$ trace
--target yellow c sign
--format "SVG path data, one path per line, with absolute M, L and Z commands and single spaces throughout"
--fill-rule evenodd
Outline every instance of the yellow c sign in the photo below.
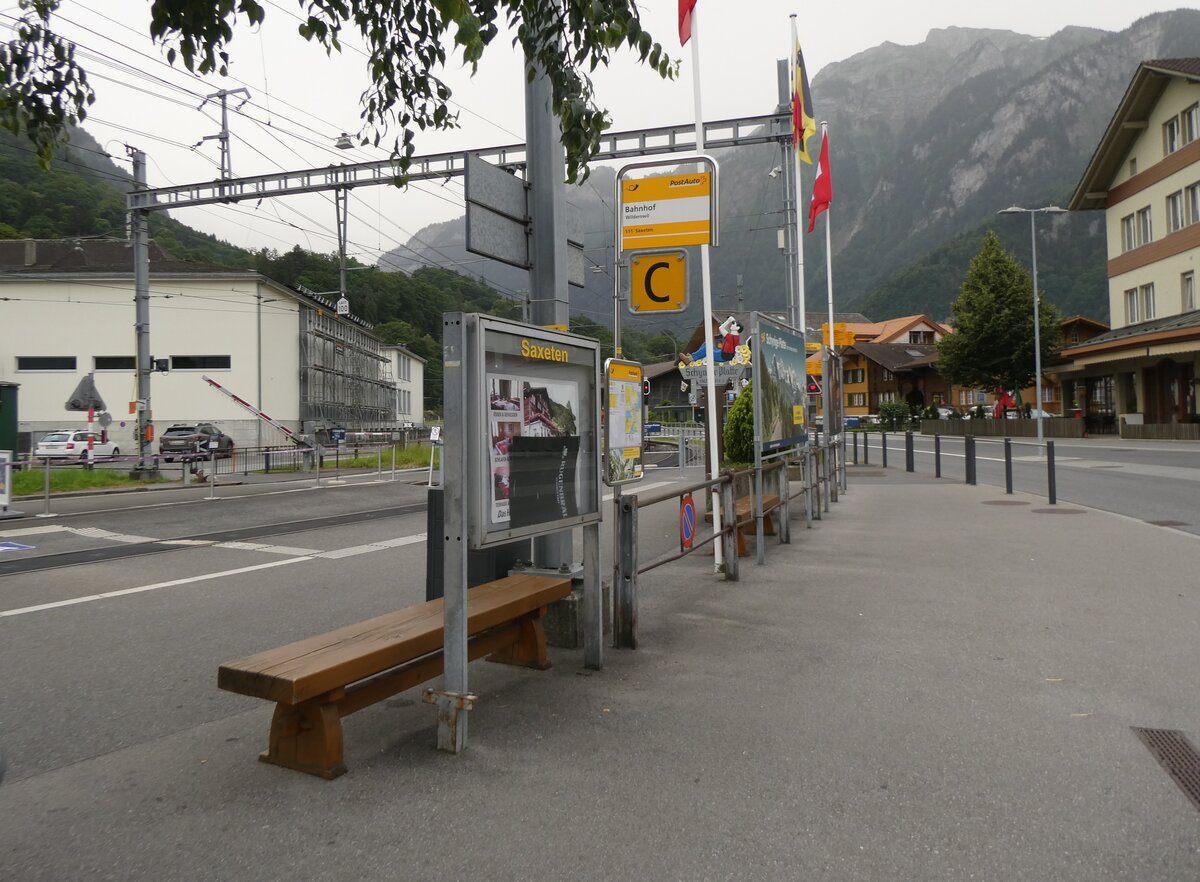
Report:
M 683 312 L 687 305 L 687 269 L 686 252 L 679 250 L 667 252 L 644 252 L 635 254 L 630 260 L 631 274 L 630 312 L 636 314 L 652 312 Z

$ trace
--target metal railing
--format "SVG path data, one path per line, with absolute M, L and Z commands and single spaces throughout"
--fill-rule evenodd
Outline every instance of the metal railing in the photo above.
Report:
M 789 507 L 790 495 L 786 461 L 781 458 L 763 466 L 762 470 L 726 471 L 715 478 L 651 494 L 621 496 L 614 528 L 618 538 L 614 570 L 615 588 L 613 592 L 613 648 L 637 648 L 638 576 L 682 558 L 720 540 L 723 560 L 723 576 L 726 581 L 738 581 L 740 577 L 737 532 L 750 524 L 755 524 L 760 564 L 764 547 L 764 519 L 774 516 L 779 522 L 777 533 L 781 543 L 790 543 Z M 640 559 L 638 519 L 641 510 L 670 501 L 682 507 L 684 497 L 693 494 L 706 495 L 716 487 L 721 497 L 722 526 L 701 536 L 697 519 L 694 538 L 687 548 L 681 540 L 680 548 L 645 561 Z M 748 497 L 753 500 L 747 517 L 737 518 L 737 500 Z M 762 501 L 769 496 L 778 498 L 768 507 Z M 774 494 L 767 493 L 768 479 L 772 479 Z

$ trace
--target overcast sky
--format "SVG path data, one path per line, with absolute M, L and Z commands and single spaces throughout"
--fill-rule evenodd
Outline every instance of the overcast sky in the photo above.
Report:
M 330 58 L 298 37 L 295 0 L 263 0 L 268 19 L 261 29 L 239 28 L 231 47 L 231 77 L 202 80 L 170 68 L 148 37 L 149 3 L 126 0 L 62 0 L 58 29 L 75 42 L 98 96 L 85 128 L 127 168 L 125 143 L 147 151 L 152 187 L 210 180 L 217 176 L 218 143 L 200 140 L 219 131 L 219 110 L 212 104 L 199 111 L 204 96 L 219 89 L 248 88 L 252 99 L 231 118 L 233 172 L 240 176 L 385 157 L 375 149 L 335 150 L 332 145 L 339 133 L 359 131 L 358 100 L 366 85 L 365 56 L 349 34 L 343 54 Z M 1178 2 L 1099 3 L 1094 0 L 1015 0 L 987 5 L 941 0 L 801 4 L 795 0 L 699 0 L 699 30 L 704 117 L 714 119 L 770 113 L 776 104 L 775 60 L 789 54 L 789 15 L 795 12 L 811 80 L 821 67 L 882 43 L 919 44 L 931 29 L 954 26 L 1004 29 L 1044 37 L 1072 24 L 1121 31 L 1139 16 L 1180 6 Z M 485 55 L 474 78 L 454 59 L 443 77 L 453 89 L 461 129 L 418 134 L 417 154 L 486 148 L 525 140 L 521 62 L 502 34 Z M 595 77 L 599 101 L 610 110 L 617 131 L 693 121 L 691 55 L 678 44 L 675 0 L 645 0 L 639 4 L 646 27 L 684 65 L 680 82 L 662 82 L 626 51 Z M 242 247 L 287 249 L 296 244 L 326 253 L 336 252 L 333 197 L 309 196 L 176 211 L 177 219 Z M 419 183 L 405 193 L 382 187 L 358 189 L 351 195 L 350 252 L 369 263 L 428 223 L 452 218 L 463 212 L 461 181 L 441 184 Z M 9 34 L 16 3 L 0 1 L 0 24 Z M 1096 109 L 1107 118 L 1113 108 Z

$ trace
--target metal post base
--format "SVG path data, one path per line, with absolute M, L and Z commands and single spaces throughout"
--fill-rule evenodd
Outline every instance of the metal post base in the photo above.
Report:
M 465 750 L 467 743 L 467 712 L 471 710 L 478 697 L 470 693 L 456 693 L 427 688 L 422 691 L 422 700 L 438 707 L 438 734 L 437 749 L 456 754 Z

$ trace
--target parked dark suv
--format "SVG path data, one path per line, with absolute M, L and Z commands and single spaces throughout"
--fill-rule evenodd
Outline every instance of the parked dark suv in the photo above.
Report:
M 185 461 L 193 459 L 207 459 L 210 455 L 210 442 L 216 441 L 215 455 L 219 457 L 232 457 L 234 449 L 233 439 L 209 423 L 171 425 L 160 437 L 159 448 L 160 455 L 165 461 L 170 462 L 177 458 Z

